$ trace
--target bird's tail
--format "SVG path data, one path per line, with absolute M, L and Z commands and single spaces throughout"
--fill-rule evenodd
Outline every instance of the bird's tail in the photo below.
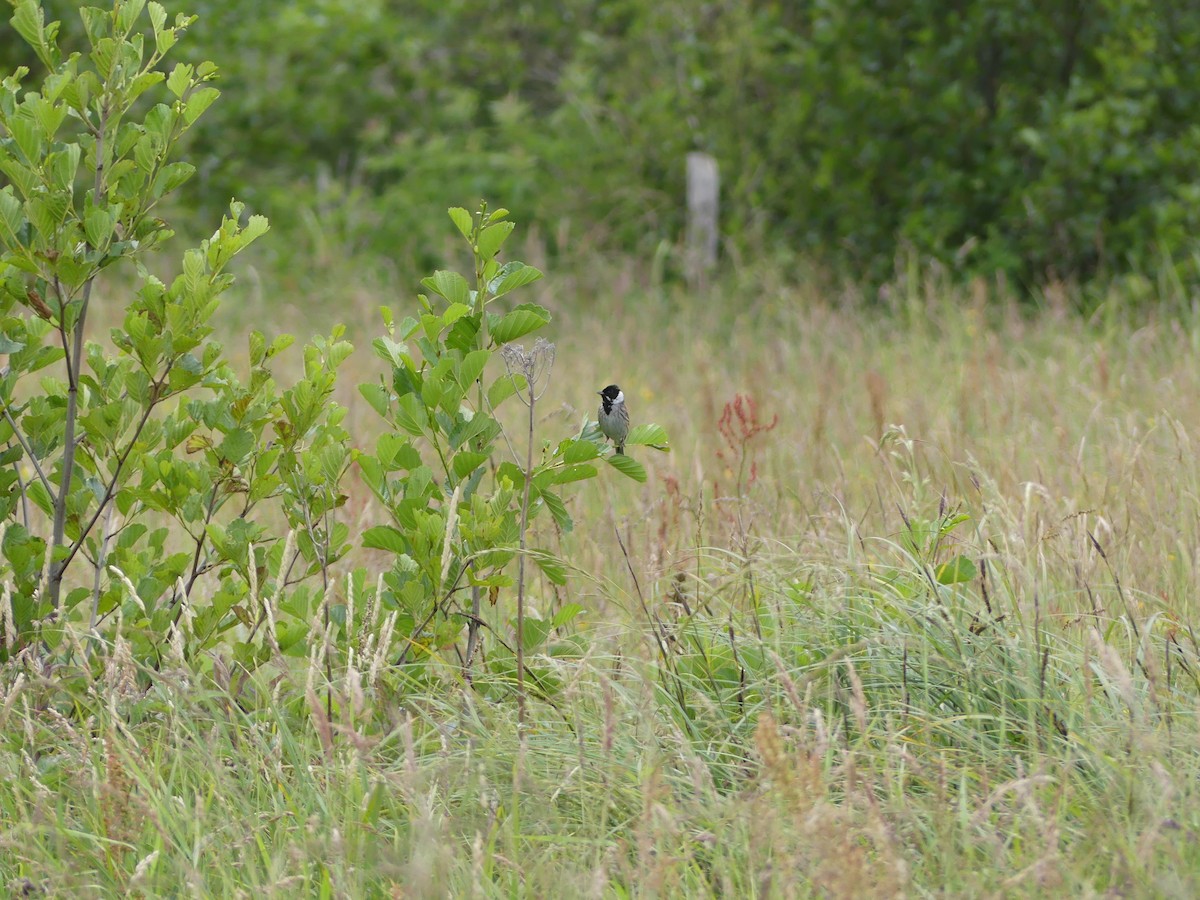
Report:
M 616 446 L 616 455 L 624 455 L 624 444 Z

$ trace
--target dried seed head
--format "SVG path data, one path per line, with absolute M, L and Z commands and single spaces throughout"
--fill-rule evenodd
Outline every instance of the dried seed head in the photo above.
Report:
M 549 374 L 554 364 L 556 352 L 554 343 L 538 337 L 530 351 L 526 351 L 523 345 L 506 344 L 501 350 L 501 356 L 510 375 L 520 374 L 526 378 L 529 394 L 521 393 L 522 398 L 527 404 L 529 395 L 535 400 L 540 399 L 549 383 Z

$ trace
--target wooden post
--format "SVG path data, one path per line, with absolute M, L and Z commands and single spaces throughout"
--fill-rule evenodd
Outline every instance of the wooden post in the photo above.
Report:
M 703 288 L 716 264 L 719 240 L 718 216 L 719 208 L 719 174 L 717 161 L 710 155 L 699 152 L 692 152 L 687 155 L 687 245 L 685 265 L 687 279 L 691 288 Z

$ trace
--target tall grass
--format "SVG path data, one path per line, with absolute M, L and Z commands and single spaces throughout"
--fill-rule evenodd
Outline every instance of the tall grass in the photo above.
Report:
M 1200 888 L 1195 710 L 1200 699 L 1200 653 L 1192 626 L 1198 548 L 1196 426 L 1200 419 L 1200 325 L 1184 304 L 1131 313 L 1115 293 L 1097 315 L 1084 319 L 1051 294 L 1041 310 L 1019 309 L 987 284 L 959 290 L 930 277 L 899 280 L 882 308 L 853 297 L 785 287 L 752 272 L 701 298 L 661 290 L 614 270 L 547 282 L 541 301 L 554 310 L 558 360 L 538 434 L 555 440 L 576 428 L 602 384 L 624 386 L 635 421 L 659 421 L 673 437 L 673 453 L 646 459 L 651 479 L 640 487 L 601 477 L 576 495 L 573 533 L 537 535 L 573 565 L 567 585 L 531 584 L 531 615 L 546 617 L 569 601 L 587 611 L 539 662 L 558 688 L 530 698 L 530 732 L 519 742 L 511 685 L 380 693 L 364 688 L 359 672 L 266 665 L 238 690 L 226 660 L 140 679 L 129 657 L 109 647 L 108 676 L 68 703 L 50 676 L 5 674 L 0 703 L 0 878 L 11 890 L 52 895 L 595 896 L 1195 895 Z M 364 346 L 379 303 L 402 304 L 406 290 L 341 284 L 341 302 L 302 310 L 305 332 L 347 317 Z M 333 691 L 332 720 L 303 701 L 307 678 Z M 345 507 L 352 526 L 369 526 L 378 512 L 361 492 Z M 373 376 L 372 356 L 361 350 L 344 391 Z M 372 414 L 354 409 L 347 426 L 369 440 Z M 493 624 L 502 629 L 514 611 L 497 608 Z

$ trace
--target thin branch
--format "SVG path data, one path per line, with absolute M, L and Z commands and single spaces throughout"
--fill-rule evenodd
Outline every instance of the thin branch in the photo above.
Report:
M 469 568 L 469 563 L 473 561 L 477 554 L 473 554 L 463 558 L 463 563 L 454 581 L 442 597 L 434 603 L 429 613 L 423 621 L 410 633 L 405 646 L 395 664 L 397 667 L 405 664 L 408 652 L 415 643 L 416 636 L 426 628 L 442 607 L 459 588 L 459 583 Z
M 37 458 L 27 440 L 21 431 L 11 413 L 9 405 L 5 403 L 3 410 L 4 417 L 9 424 L 22 448 L 30 460 L 33 467 L 40 480 L 50 496 L 52 504 L 57 502 L 57 494 L 53 489 L 48 479 L 41 468 Z
M 29 503 L 26 484 L 21 475 L 18 465 L 14 463 L 14 473 L 19 489 L 21 500 L 22 518 L 24 526 L 28 529 L 30 526 Z
M 198 538 L 193 538 L 196 542 L 196 547 L 193 557 L 192 571 L 184 591 L 184 596 L 190 595 L 191 590 L 202 571 L 201 561 L 202 551 L 207 535 L 207 527 L 210 522 L 215 511 L 216 501 L 222 481 L 217 479 L 213 485 L 206 511 L 204 522 Z M 174 606 L 181 598 L 174 592 L 169 605 Z M 176 615 L 174 622 L 177 626 L 182 612 L 182 605 Z
M 62 575 L 84 542 L 115 493 L 123 468 L 150 416 L 158 402 L 155 398 L 146 408 L 129 442 L 119 458 L 117 465 L 106 488 L 104 496 L 86 526 L 81 530 L 79 538 L 74 542 L 65 558 L 56 567 L 57 577 L 60 585 Z M 158 389 L 156 383 L 153 389 Z
M 93 602 L 89 626 L 89 632 L 95 629 L 98 619 L 98 615 L 101 593 L 102 574 L 104 570 L 108 549 L 108 545 L 112 537 L 112 525 L 116 507 L 111 505 L 106 521 L 105 530 L 94 569 Z M 85 649 L 85 654 L 90 649 L 90 645 Z
M 517 609 L 517 633 L 518 701 L 518 725 L 521 730 L 520 735 L 523 740 L 526 711 L 526 699 L 524 677 L 524 635 L 525 601 L 524 591 L 525 577 L 525 553 L 527 545 L 528 513 L 531 489 L 536 395 L 532 381 L 528 386 L 530 398 L 528 405 L 529 414 L 527 451 L 521 517 L 520 546 L 521 552 L 518 558 Z

